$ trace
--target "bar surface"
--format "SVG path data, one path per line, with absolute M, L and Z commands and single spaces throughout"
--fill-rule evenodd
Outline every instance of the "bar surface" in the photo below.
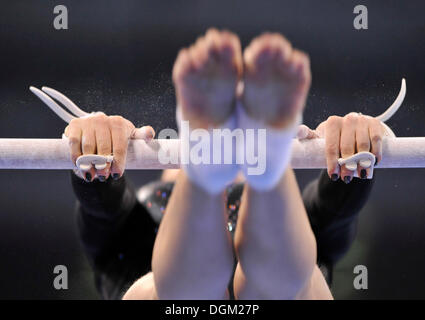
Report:
M 71 169 L 76 168 L 71 161 L 67 140 L 57 139 L 0 139 L 0 169 Z M 405 138 L 387 138 L 383 140 L 383 161 L 375 168 L 425 168 L 425 137 L 407 137 Z M 158 159 L 158 153 L 160 149 L 176 152 L 179 148 L 179 140 L 175 139 L 168 140 L 160 139 L 147 143 L 142 140 L 130 140 L 126 168 L 132 170 L 178 168 L 180 164 L 161 164 Z M 325 149 L 325 139 L 300 140 L 294 140 L 291 164 L 294 169 L 315 169 L 326 168 Z

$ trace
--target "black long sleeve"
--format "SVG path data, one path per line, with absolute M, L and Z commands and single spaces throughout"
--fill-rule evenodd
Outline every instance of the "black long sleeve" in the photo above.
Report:
M 340 180 L 334 182 L 329 179 L 326 171 L 322 171 L 318 179 L 311 182 L 303 191 L 303 198 L 313 231 L 316 237 L 318 250 L 318 258 L 319 262 L 327 263 L 332 265 L 345 254 L 348 250 L 355 237 L 358 214 L 367 201 L 371 192 L 375 180 L 353 179 L 348 185 Z
M 79 201 L 77 209 L 78 225 L 84 248 L 94 268 L 97 287 L 103 298 L 110 299 L 120 298 L 124 292 L 137 278 L 150 271 L 153 246 L 156 234 L 157 225 L 145 205 L 138 202 L 135 191 L 129 182 L 124 177 L 116 181 L 109 179 L 105 182 L 97 182 L 87 183 L 79 178 L 72 174 L 72 185 Z M 354 238 L 357 218 L 359 212 L 364 205 L 371 191 L 373 180 L 366 180 L 354 179 L 349 185 L 340 181 L 332 182 L 324 170 L 318 178 L 312 182 L 304 189 L 303 196 L 304 204 L 314 233 L 316 237 L 318 250 L 318 262 L 329 284 L 331 282 L 333 265 L 341 256 L 347 252 Z M 243 190 L 243 186 L 231 188 L 232 192 L 228 196 L 229 201 L 234 201 L 238 203 Z M 161 206 L 165 207 L 169 192 Z
M 109 179 L 104 182 L 95 181 L 88 183 L 77 177 L 72 172 L 71 177 L 73 188 L 78 200 L 77 209 L 77 222 L 80 235 L 84 248 L 95 273 L 96 285 L 102 297 L 108 299 L 120 298 L 123 292 L 127 288 L 138 278 L 149 271 L 151 267 L 152 252 L 155 236 L 156 225 L 147 211 L 137 200 L 134 188 L 128 182 L 124 176 L 118 180 Z

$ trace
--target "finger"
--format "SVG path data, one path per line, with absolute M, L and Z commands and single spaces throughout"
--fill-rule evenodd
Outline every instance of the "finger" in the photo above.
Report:
M 355 136 L 356 140 L 356 144 L 357 152 L 369 152 L 370 150 L 369 126 L 369 121 L 364 116 L 360 116 L 357 123 Z M 366 179 L 369 174 L 370 170 L 370 169 L 362 167 L 360 163 L 358 165 L 358 177 L 363 178 L 361 179 Z
M 372 118 L 369 121 L 369 136 L 371 143 L 371 152 L 375 155 L 376 159 L 375 165 L 379 163 L 382 159 L 382 141 L 384 134 L 384 129 L 381 123 L 378 119 Z
M 146 141 L 147 143 L 155 137 L 155 133 L 154 129 L 150 126 L 144 126 L 140 128 L 136 128 L 133 132 L 131 136 L 132 139 L 141 139 Z
M 342 122 L 342 118 L 333 116 L 326 121 L 325 138 L 325 148 L 328 174 L 331 179 L 335 181 L 339 178 L 340 168 L 339 169 L 338 159 L 340 155 L 340 138 Z
M 78 126 L 68 126 L 65 131 L 65 135 L 67 136 L 70 149 L 71 160 L 74 164 L 75 166 L 77 158 L 82 155 L 81 144 L 82 129 Z
M 67 138 L 68 136 L 68 134 L 67 134 L 70 128 L 70 125 L 69 125 L 65 127 L 64 134 Z
M 314 130 L 311 129 L 305 125 L 301 125 L 298 127 L 297 136 L 296 134 L 297 139 L 301 140 L 308 139 L 312 139 L 317 138 L 319 137 Z
M 323 121 L 325 122 L 320 123 L 318 127 L 317 126 L 315 130 L 314 130 L 316 134 L 319 138 L 321 138 L 325 136 L 325 129 L 327 124 L 326 122 L 328 121 Z
M 355 136 L 356 132 L 356 128 L 358 117 L 358 115 L 354 114 L 349 114 L 343 118 L 343 124 L 341 129 L 341 133 L 340 150 L 342 158 L 346 158 L 351 156 L 355 153 L 356 141 Z M 341 167 L 341 179 L 346 183 L 350 183 L 354 175 L 354 171 L 348 169 L 346 164 Z
M 96 175 L 96 171 L 94 167 L 93 166 L 90 170 L 85 173 L 85 178 L 86 182 L 91 182 L 95 179 Z
M 95 154 L 96 152 L 96 142 L 95 133 L 94 129 L 90 127 L 85 127 L 87 128 L 83 128 L 82 133 L 82 144 L 81 142 L 83 155 L 90 154 Z M 93 167 L 85 173 L 86 181 L 89 182 L 93 181 L 95 174 L 96 173 L 94 168 Z
M 112 178 L 116 180 L 120 178 L 124 172 L 125 168 L 127 152 L 128 142 L 128 136 L 126 132 L 123 127 L 124 124 L 118 122 L 111 125 L 112 147 L 112 151 L 114 159 L 112 163 L 111 170 Z
M 106 156 L 111 155 L 112 151 L 112 146 L 111 135 L 108 124 L 100 124 L 95 130 L 96 142 L 97 154 Z M 107 180 L 109 176 L 110 172 L 110 168 L 111 164 L 107 162 L 105 169 L 96 169 L 96 174 L 99 181 L 103 182 Z

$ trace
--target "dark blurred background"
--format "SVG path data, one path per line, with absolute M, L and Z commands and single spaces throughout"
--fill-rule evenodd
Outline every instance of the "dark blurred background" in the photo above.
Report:
M 227 28 L 239 34 L 245 47 L 254 36 L 265 31 L 276 31 L 285 34 L 295 46 L 309 52 L 312 61 L 313 83 L 304 118 L 305 124 L 314 127 L 330 115 L 343 115 L 353 110 L 372 115 L 381 114 L 397 96 L 402 76 L 407 79 L 407 95 L 403 108 L 388 122 L 398 136 L 425 136 L 425 61 L 425 0 L 324 1 L 302 0 L 293 1 L 215 0 L 130 1 L 36 0 L 6 1 L 0 0 L 0 138 L 59 138 L 66 124 L 27 90 L 29 86 L 50 86 L 66 94 L 84 110 L 101 110 L 109 114 L 122 114 L 137 125 L 150 124 L 157 130 L 174 126 L 174 95 L 171 79 L 171 69 L 179 48 L 192 42 L 209 27 Z M 2 170 L 0 176 L 0 298 L 51 299 L 87 299 L 98 298 L 89 266 L 80 246 L 73 211 L 75 200 L 71 189 L 68 171 Z M 336 267 L 333 292 L 337 299 L 425 298 L 425 193 L 422 183 L 424 169 L 396 169 L 392 170 L 377 170 L 375 188 L 369 202 L 361 213 L 357 238 L 349 253 Z M 53 286 L 53 267 L 60 264 L 67 265 L 69 273 L 69 290 L 56 291 Z M 358 291 L 353 288 L 353 267 L 359 264 L 367 266 L 369 273 L 369 290 Z M 367 5 L 369 15 L 369 29 L 358 31 L 353 28 L 353 8 L 359 4 Z M 53 8 L 60 4 L 68 6 L 69 30 L 55 30 Z M 158 171 L 127 172 L 138 186 L 159 176 Z M 301 188 L 319 173 L 313 170 L 297 172 Z

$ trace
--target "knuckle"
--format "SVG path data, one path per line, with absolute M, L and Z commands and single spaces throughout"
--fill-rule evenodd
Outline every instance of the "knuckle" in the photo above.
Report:
M 107 118 L 108 118 L 105 114 L 101 113 L 98 113 L 93 116 L 89 118 L 87 118 L 94 122 L 103 124 L 107 122 Z
M 339 123 L 340 123 L 341 119 L 341 117 L 333 115 L 329 117 L 328 116 L 327 122 L 331 125 L 335 125 Z
M 72 146 L 76 145 L 80 143 L 80 139 L 78 137 L 74 136 L 70 136 L 68 139 L 68 142 L 70 146 Z
M 125 119 L 120 115 L 112 115 L 114 116 L 110 116 L 109 118 L 114 121 L 121 121 Z
M 379 134 L 373 134 L 371 137 L 371 139 L 372 143 L 376 144 L 381 142 L 382 138 Z
M 110 116 L 109 119 L 110 124 L 115 128 L 123 128 L 125 124 L 125 119 L 121 116 Z
M 351 124 L 357 122 L 358 118 L 359 118 L 358 114 L 354 113 L 350 113 L 345 116 L 344 117 L 344 121 L 345 123 L 349 123 Z
M 381 126 L 381 121 L 373 117 L 367 117 L 368 122 L 369 121 L 371 125 L 376 126 Z
M 78 118 L 73 118 L 69 123 L 68 127 L 70 128 L 72 127 L 79 126 L 81 123 L 82 119 Z
M 356 120 L 358 124 L 358 126 L 361 126 L 363 128 L 368 126 L 368 122 L 365 116 L 363 115 L 358 115 Z
M 371 120 L 370 127 L 375 129 L 379 133 L 383 135 L 385 131 L 385 127 L 384 126 L 381 122 L 381 121 L 375 118 L 374 118 Z

